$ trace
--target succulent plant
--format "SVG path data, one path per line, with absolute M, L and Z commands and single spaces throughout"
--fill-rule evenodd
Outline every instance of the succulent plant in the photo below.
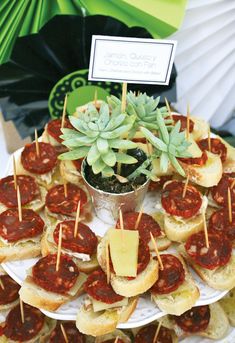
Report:
M 180 128 L 181 124 L 179 120 L 171 129 L 169 133 L 167 128 L 161 113 L 162 112 L 158 111 L 157 120 L 158 128 L 158 138 L 150 131 L 144 127 L 139 128 L 147 139 L 153 146 L 155 149 L 153 158 L 158 156 L 160 159 L 160 167 L 163 172 L 167 171 L 169 161 L 173 165 L 177 172 L 183 176 L 186 174 L 176 158 L 183 157 L 192 157 L 187 151 L 187 149 L 191 143 L 188 142 L 185 137 L 185 132 L 180 132 Z
M 135 117 L 135 121 L 131 131 L 129 133 L 129 138 L 132 138 L 141 126 L 147 128 L 152 131 L 154 130 L 158 130 L 159 126 L 157 120 L 157 114 L 160 113 L 164 119 L 166 124 L 171 124 L 172 122 L 167 111 L 166 106 L 158 109 L 157 106 L 159 105 L 160 97 L 156 98 L 148 96 L 146 93 L 141 93 L 136 96 L 134 92 L 130 91 L 127 95 L 127 99 L 126 113 L 131 116 L 134 115 Z M 114 96 L 110 96 L 108 102 L 113 111 L 120 112 L 121 106 L 121 100 Z
M 115 111 L 110 114 L 109 111 L 109 107 L 107 103 L 103 103 L 99 111 L 95 107 L 92 103 L 90 103 L 85 113 L 79 112 L 78 117 L 70 116 L 69 119 L 72 125 L 76 130 L 63 128 L 61 137 L 63 140 L 63 144 L 71 151 L 65 152 L 58 157 L 63 160 L 73 160 L 86 157 L 88 165 L 91 166 L 94 174 L 102 173 L 103 178 L 112 176 L 115 172 L 114 168 L 117 163 L 133 164 L 137 162 L 137 159 L 129 155 L 125 152 L 126 150 L 136 148 L 136 144 L 129 140 L 123 138 L 132 128 L 135 118 L 134 116 L 127 116 L 126 114 Z

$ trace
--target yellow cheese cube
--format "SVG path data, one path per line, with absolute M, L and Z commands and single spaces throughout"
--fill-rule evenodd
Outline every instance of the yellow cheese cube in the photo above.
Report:
M 139 240 L 139 232 L 136 230 L 123 230 L 111 229 L 109 232 L 110 253 L 115 273 L 119 276 L 132 277 L 136 277 L 137 273 L 138 254 Z

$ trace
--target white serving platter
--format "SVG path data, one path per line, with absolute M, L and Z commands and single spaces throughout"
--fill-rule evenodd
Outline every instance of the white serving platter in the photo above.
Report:
M 206 338 L 205 338 L 198 336 L 192 336 L 185 338 L 182 340 L 180 340 L 180 343 L 216 343 L 214 342 L 223 343 L 234 343 L 235 341 L 235 328 L 231 327 L 230 326 L 228 333 L 225 338 L 223 338 L 219 340 L 214 340 Z
M 126 323 L 119 324 L 118 328 L 133 328 L 145 325 L 165 315 L 151 300 L 149 295 L 145 294 L 140 296 L 137 307 L 130 318 Z M 219 291 L 209 287 L 190 269 L 194 279 L 200 291 L 200 297 L 194 306 L 204 305 L 216 302 L 224 296 L 228 291 Z M 21 285 L 26 276 L 26 270 L 35 264 L 38 259 L 34 259 L 22 260 L 3 263 L 2 266 L 9 275 L 17 282 Z M 78 309 L 84 301 L 84 296 L 80 296 L 79 298 L 61 306 L 57 311 L 51 312 L 42 310 L 43 313 L 52 318 L 60 320 L 76 320 L 76 316 Z M 156 212 L 156 205 L 159 201 L 159 195 L 155 192 L 149 192 L 146 196 L 143 207 L 145 212 L 150 214 Z M 110 226 L 109 224 L 103 222 L 94 215 L 92 221 L 88 224 L 93 231 L 99 236 L 103 236 L 106 231 Z M 13 157 L 11 156 L 8 163 L 6 175 L 12 174 Z M 22 150 L 22 149 L 15 152 L 15 158 L 18 159 Z M 172 247 L 167 250 L 169 252 L 173 252 L 176 250 Z

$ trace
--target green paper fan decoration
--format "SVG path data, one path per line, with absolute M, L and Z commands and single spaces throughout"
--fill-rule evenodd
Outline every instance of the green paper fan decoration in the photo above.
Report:
M 183 19 L 187 0 L 150 0 L 146 1 L 140 0 L 1 0 L 0 3 L 0 43 L 0 64 L 6 62 L 9 58 L 17 37 L 25 36 L 29 34 L 36 33 L 53 17 L 60 14 L 85 16 L 96 15 L 104 15 L 109 16 L 121 21 L 129 27 L 137 26 L 142 27 L 149 31 L 154 38 L 164 38 L 174 33 L 179 27 Z

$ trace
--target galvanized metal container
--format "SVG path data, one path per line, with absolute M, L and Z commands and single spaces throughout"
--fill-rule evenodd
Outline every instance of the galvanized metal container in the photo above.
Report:
M 123 213 L 140 209 L 149 185 L 150 181 L 149 179 L 142 185 L 135 190 L 128 192 L 119 194 L 106 192 L 98 189 L 89 184 L 85 177 L 85 171 L 86 162 L 84 159 L 81 168 L 81 174 L 83 178 L 85 184 L 91 197 L 92 201 L 96 214 L 98 218 L 107 223 L 111 225 L 115 224 L 116 221 L 119 215 L 119 209 L 121 208 Z

